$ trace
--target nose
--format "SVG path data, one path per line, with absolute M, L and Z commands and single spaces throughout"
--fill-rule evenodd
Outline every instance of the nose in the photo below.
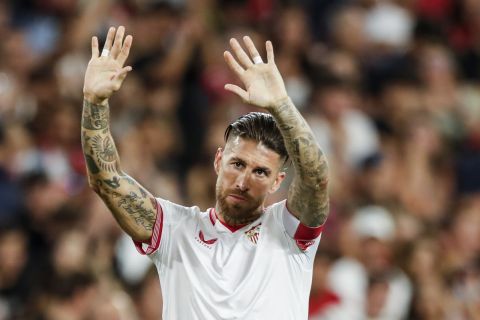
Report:
M 240 174 L 239 175 L 237 178 L 236 183 L 236 188 L 243 192 L 245 192 L 249 190 L 249 177 L 247 173 L 245 172 L 246 170 Z

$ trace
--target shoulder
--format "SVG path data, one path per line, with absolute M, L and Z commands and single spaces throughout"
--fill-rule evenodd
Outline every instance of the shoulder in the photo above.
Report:
M 264 209 L 264 220 L 263 218 L 264 223 L 268 223 L 269 222 L 277 224 L 281 226 L 283 225 L 283 219 L 284 211 L 286 208 L 286 200 L 282 200 L 282 201 L 277 202 L 270 205 Z
M 286 201 L 285 199 L 278 202 L 272 204 L 265 208 L 265 214 L 268 215 L 281 215 L 284 210 L 286 207 Z
M 265 222 L 275 226 L 285 232 L 291 237 L 293 237 L 300 221 L 292 214 L 288 210 L 286 200 L 284 199 L 265 208 L 264 217 Z
M 289 235 L 293 237 L 294 233 L 298 226 L 299 221 L 293 214 L 288 211 L 286 200 L 285 199 L 271 205 L 265 209 L 265 215 L 270 218 L 276 222 L 285 229 Z
M 157 201 L 160 207 L 164 220 L 164 222 L 168 224 L 173 223 L 177 223 L 181 220 L 196 217 L 201 215 L 202 213 L 198 206 L 193 206 L 189 207 L 178 204 L 161 198 L 156 198 Z
M 323 225 L 316 227 L 309 227 L 302 224 L 299 219 L 292 214 L 288 209 L 287 202 L 285 199 L 266 208 L 265 214 L 265 218 L 267 222 L 270 216 L 271 221 L 275 221 L 275 225 L 279 227 L 288 238 L 295 243 L 297 248 L 302 252 L 315 252 L 318 246 L 323 228 Z

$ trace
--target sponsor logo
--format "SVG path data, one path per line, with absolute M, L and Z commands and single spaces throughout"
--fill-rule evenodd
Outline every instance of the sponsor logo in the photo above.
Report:
M 257 243 L 259 236 L 260 229 L 261 223 L 257 224 L 259 225 L 254 226 L 245 232 L 245 234 L 250 241 L 254 244 L 258 244 Z
M 204 238 L 204 235 L 202 231 L 200 231 L 199 234 L 199 239 L 204 243 L 210 245 L 214 244 L 218 239 L 216 238 L 214 238 L 207 240 Z
M 205 239 L 205 237 L 202 231 L 200 229 L 198 236 L 195 237 L 195 240 L 200 244 L 209 249 L 211 249 L 213 244 L 219 239 L 216 238 L 208 239 Z

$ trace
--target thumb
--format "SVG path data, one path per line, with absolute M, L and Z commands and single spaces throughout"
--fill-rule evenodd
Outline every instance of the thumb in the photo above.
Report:
M 249 101 L 248 96 L 248 92 L 236 85 L 231 84 L 227 84 L 224 86 L 225 90 L 226 90 L 236 94 L 237 95 L 245 102 L 248 103 Z
M 126 77 L 128 73 L 129 72 L 133 69 L 132 68 L 131 66 L 126 66 L 121 69 L 114 74 L 111 80 L 118 80 L 123 81 Z

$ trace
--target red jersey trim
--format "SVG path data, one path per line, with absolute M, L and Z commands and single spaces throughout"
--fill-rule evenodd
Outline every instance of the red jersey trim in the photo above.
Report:
M 301 222 L 299 220 L 299 223 L 295 233 L 293 237 L 294 237 L 295 240 L 313 240 L 315 239 L 322 233 L 325 223 L 319 226 L 314 227 L 310 227 L 305 225 Z M 285 205 L 285 206 L 287 210 L 295 219 L 300 220 L 289 210 L 287 201 L 286 200 Z
M 322 233 L 324 225 L 323 225 L 316 227 L 308 227 L 301 223 L 299 223 L 298 227 L 295 233 L 294 238 L 296 240 L 313 240 L 315 239 Z
M 293 238 L 300 250 L 305 251 L 311 246 L 315 243 L 315 239 L 317 239 L 321 234 L 323 230 L 325 223 L 319 226 L 314 227 L 310 227 L 303 224 L 300 221 L 288 208 L 287 201 L 285 203 L 285 207 L 287 211 L 291 216 L 295 218 L 297 224 Z
M 210 222 L 211 220 L 212 225 L 215 225 L 217 217 L 216 218 L 216 213 L 214 209 L 215 208 L 211 208 L 209 214 Z
M 149 255 L 156 251 L 160 244 L 163 228 L 163 210 L 159 202 L 157 200 L 157 214 L 156 219 L 152 233 L 152 236 L 149 242 L 134 241 L 135 246 L 138 252 L 143 255 Z M 144 250 L 142 244 L 144 243 L 148 244 L 147 250 Z
M 233 233 L 242 228 L 246 226 L 247 224 L 236 226 L 232 226 L 225 223 L 219 219 L 218 218 L 215 208 L 212 208 L 210 211 L 210 219 L 213 225 L 215 225 L 216 220 L 218 219 L 218 221 Z

